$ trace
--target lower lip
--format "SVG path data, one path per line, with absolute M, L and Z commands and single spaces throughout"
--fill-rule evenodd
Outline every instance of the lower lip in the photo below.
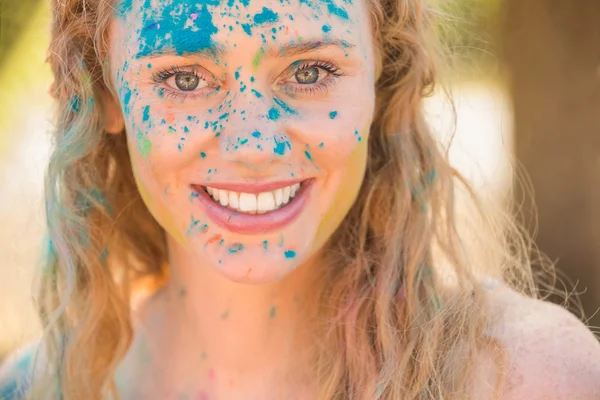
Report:
M 281 229 L 294 221 L 301 213 L 308 200 L 314 180 L 311 179 L 303 182 L 296 196 L 286 205 L 276 210 L 261 214 L 250 214 L 237 211 L 231 209 L 223 206 L 215 202 L 204 189 L 199 190 L 195 190 L 198 195 L 197 199 L 204 208 L 208 217 L 218 225 L 234 233 L 247 234 L 256 234 L 269 233 Z

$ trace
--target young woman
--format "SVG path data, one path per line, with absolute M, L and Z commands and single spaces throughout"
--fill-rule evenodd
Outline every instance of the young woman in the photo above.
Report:
M 121 0 L 55 0 L 50 61 L 55 77 L 52 92 L 59 106 L 54 150 L 47 173 L 48 252 L 37 300 L 45 331 L 40 342 L 16 355 L 3 369 L 3 398 L 58 399 L 560 399 L 600 399 L 600 345 L 582 323 L 562 309 L 535 299 L 531 275 L 516 236 L 500 231 L 478 236 L 482 244 L 464 240 L 458 233 L 452 185 L 459 180 L 430 133 L 422 115 L 422 100 L 436 82 L 435 46 L 430 39 L 431 13 L 422 0 Z

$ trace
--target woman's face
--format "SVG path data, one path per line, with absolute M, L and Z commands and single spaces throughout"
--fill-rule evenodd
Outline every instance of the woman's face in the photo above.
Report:
M 236 282 L 268 282 L 282 278 L 319 249 L 339 225 L 357 196 L 366 165 L 368 136 L 374 108 L 374 60 L 369 11 L 362 0 L 124 0 L 117 6 L 112 27 L 111 70 L 124 116 L 133 170 L 140 193 L 150 211 L 167 233 L 173 245 Z

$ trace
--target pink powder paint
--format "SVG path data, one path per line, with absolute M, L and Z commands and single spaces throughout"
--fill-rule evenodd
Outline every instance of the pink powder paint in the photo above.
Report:
M 190 16 L 193 22 L 194 21 L 197 19 L 198 15 L 197 13 L 192 13 Z

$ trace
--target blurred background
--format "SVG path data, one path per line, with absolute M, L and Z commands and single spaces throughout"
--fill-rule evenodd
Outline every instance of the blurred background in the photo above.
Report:
M 437 0 L 446 21 L 438 30 L 454 57 L 448 78 L 458 117 L 455 125 L 450 104 L 439 93 L 427 101 L 427 113 L 441 141 L 451 142 L 449 155 L 452 164 L 469 179 L 480 193 L 498 201 L 515 194 L 520 204 L 524 194 L 517 184 L 515 170 L 522 169 L 528 174 L 537 210 L 536 221 L 533 204 L 523 203 L 521 214 L 540 248 L 569 280 L 568 289 L 580 293 L 588 324 L 593 327 L 600 326 L 600 316 L 595 313 L 600 306 L 600 26 L 600 0 Z M 52 78 L 44 60 L 49 38 L 49 12 L 46 0 L 0 0 L 0 361 L 11 350 L 34 337 L 40 330 L 31 302 L 33 273 L 39 260 L 44 218 L 42 193 L 44 169 L 49 154 L 52 104 L 47 92 Z

